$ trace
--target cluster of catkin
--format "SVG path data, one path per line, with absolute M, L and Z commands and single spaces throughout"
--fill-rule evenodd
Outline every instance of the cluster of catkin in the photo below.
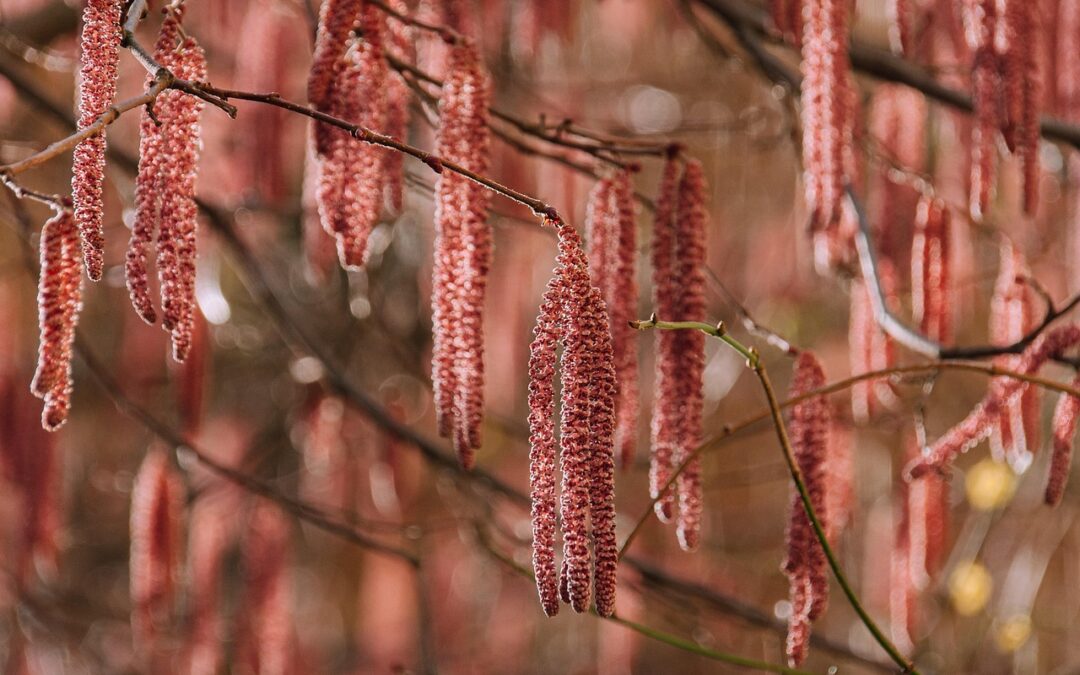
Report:
M 637 353 L 635 331 L 628 323 L 636 317 L 638 294 L 636 275 L 637 241 L 634 211 L 632 175 L 629 170 L 621 170 L 613 176 L 600 180 L 590 193 L 586 214 L 586 225 L 590 272 L 594 285 L 600 290 L 609 312 L 617 377 L 617 406 L 616 447 L 621 466 L 625 468 L 632 462 L 635 448 L 639 394 L 637 375 Z
M 989 205 L 996 173 L 997 142 L 1000 134 L 1009 150 L 1020 159 L 1023 176 L 1023 206 L 1027 213 L 1033 213 L 1038 202 L 1040 114 L 1042 102 L 1042 85 L 1039 63 L 1041 46 L 1040 3 L 1027 0 L 972 0 L 964 4 L 964 20 L 967 45 L 973 54 L 971 84 L 975 113 L 975 122 L 972 129 L 969 209 L 973 219 L 981 221 Z
M 688 551 L 697 547 L 703 510 L 699 458 L 690 459 L 701 440 L 704 360 L 704 334 L 694 330 L 657 331 L 655 399 L 651 425 L 650 494 L 656 501 L 656 514 L 665 522 L 677 517 L 677 535 L 681 546 Z M 707 216 L 705 204 L 705 180 L 700 163 L 694 160 L 683 162 L 674 155 L 665 163 L 656 205 L 652 246 L 654 305 L 660 319 L 670 321 L 701 321 L 705 320 L 704 274 Z M 676 491 L 668 490 L 671 475 L 685 462 L 689 462 L 676 480 Z
M 559 220 L 546 220 L 544 224 L 555 228 L 559 238 L 556 270 L 543 296 L 529 359 L 530 482 L 532 503 L 533 567 L 542 606 L 548 616 L 557 614 L 560 598 L 579 612 L 587 611 L 594 591 L 596 612 L 609 617 L 614 610 L 617 558 L 614 497 L 614 454 L 616 370 L 608 317 L 601 291 L 592 284 L 581 240 L 574 228 Z M 561 381 L 560 436 L 555 438 L 555 376 Z M 555 557 L 556 525 L 561 520 L 563 535 L 563 557 L 560 569 Z M 556 463 L 562 476 L 560 496 L 556 487 Z
M 787 555 L 782 567 L 789 580 L 791 609 L 786 646 L 788 661 L 794 668 L 802 663 L 808 651 L 811 623 L 824 613 L 828 599 L 828 562 L 823 548 L 817 537 L 799 492 L 793 488 L 790 500 L 790 513 L 787 530 Z M 826 470 L 829 452 L 830 411 L 825 395 L 815 395 L 796 404 L 792 410 L 790 422 L 791 447 L 819 522 L 826 528 L 829 517 L 826 500 L 828 491 Z M 826 377 L 819 361 L 812 352 L 801 352 L 797 358 L 789 393 L 789 398 L 798 398 L 824 386 Z
M 291 593 L 288 570 L 289 524 L 279 509 L 268 501 L 255 501 L 249 510 L 241 509 L 236 488 L 215 478 L 192 504 L 187 538 L 188 560 L 187 585 L 182 584 L 181 568 L 184 555 L 185 487 L 166 450 L 156 446 L 147 453 L 133 483 L 130 520 L 130 588 L 132 611 L 132 637 L 137 656 L 144 667 L 155 672 L 175 669 L 176 654 L 172 650 L 177 629 L 177 611 L 181 590 L 187 593 L 182 655 L 185 672 L 218 672 L 224 660 L 220 637 L 222 631 L 220 586 L 230 546 L 238 534 L 236 517 L 238 513 L 249 516 L 240 555 L 245 574 L 241 606 L 237 608 L 237 644 L 234 656 L 253 672 L 288 672 L 292 660 Z
M 396 76 L 391 76 L 385 57 L 388 29 L 385 15 L 378 8 L 356 0 L 329 0 L 322 5 L 314 55 L 308 82 L 308 99 L 316 109 L 369 129 L 387 129 L 391 134 L 403 133 L 403 129 L 389 130 L 390 102 L 388 85 Z M 316 194 L 322 228 L 335 239 L 341 265 L 347 269 L 358 269 L 367 263 L 370 256 L 369 239 L 383 211 L 389 152 L 378 146 L 360 142 L 347 131 L 322 122 L 315 122 L 313 134 L 319 174 Z M 361 37 L 354 41 L 352 35 L 357 26 Z
M 462 465 L 470 468 L 481 441 L 484 378 L 483 309 L 492 257 L 492 232 L 486 216 L 491 193 L 485 187 L 455 172 L 442 171 L 436 183 L 435 230 L 432 293 L 433 346 L 432 377 L 439 434 L 451 438 Z M 440 123 L 437 141 L 437 155 L 477 174 L 485 173 L 489 164 L 488 104 L 490 97 L 490 84 L 475 44 L 461 40 L 450 48 L 449 71 L 439 102 Z
M 203 107 L 202 100 L 175 90 L 167 90 L 142 114 L 140 130 L 140 155 L 135 194 L 135 214 L 126 258 L 125 273 L 130 297 L 139 316 L 149 324 L 158 320 L 151 295 L 148 265 L 149 252 L 154 248 L 161 303 L 162 327 L 170 333 L 174 360 L 183 362 L 191 349 L 195 324 L 195 286 L 197 247 L 197 208 L 195 197 L 201 141 L 200 115 Z M 154 49 L 154 58 L 180 78 L 195 81 L 206 80 L 206 60 L 202 49 L 192 37 L 182 35 L 183 4 L 168 11 Z

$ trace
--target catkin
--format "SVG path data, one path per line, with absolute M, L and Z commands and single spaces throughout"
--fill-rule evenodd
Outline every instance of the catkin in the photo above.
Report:
M 916 213 L 912 255 L 912 307 L 913 317 L 925 336 L 944 345 L 952 340 L 952 315 L 953 311 L 950 254 L 950 212 L 944 202 L 935 198 L 925 196 L 920 199 Z
M 828 599 L 827 559 L 821 544 L 817 539 L 806 509 L 797 490 L 793 490 L 790 500 L 790 513 L 787 530 L 787 554 L 782 567 L 789 579 L 791 609 L 787 645 L 788 662 L 795 668 L 805 657 L 811 622 L 823 615 Z M 793 452 L 819 522 L 827 529 L 825 470 L 827 454 L 830 413 L 824 396 L 816 395 L 795 405 L 791 412 L 790 435 Z M 825 376 L 817 357 L 809 352 L 801 352 L 796 361 L 789 397 L 796 398 L 825 385 Z
M 159 447 L 148 452 L 136 476 L 132 490 L 130 526 L 131 530 L 130 574 L 133 641 L 140 652 L 149 652 L 157 635 L 169 624 L 175 603 L 180 546 L 183 487 L 171 466 L 168 454 Z
M 1057 506 L 1061 501 L 1071 464 L 1073 439 L 1080 410 L 1080 398 L 1069 394 L 1062 394 L 1055 408 L 1052 422 L 1053 438 L 1053 448 L 1047 484 L 1045 491 L 1045 500 L 1047 504 Z M 1072 388 L 1080 388 L 1080 378 L 1075 378 L 1071 384 Z
M 43 225 L 40 243 L 40 270 L 38 294 L 39 348 L 37 368 L 31 387 L 33 393 L 44 400 L 41 425 L 48 431 L 56 430 L 66 422 L 69 411 L 72 390 L 71 365 L 75 331 L 82 305 L 82 283 L 78 249 L 78 235 L 72 213 L 62 209 Z
M 482 186 L 454 172 L 443 171 L 436 183 L 435 244 L 432 293 L 433 349 L 432 375 L 439 431 L 443 436 L 451 437 L 463 466 L 472 467 L 475 449 L 479 447 L 483 408 L 484 363 L 483 358 L 483 308 L 492 253 L 492 233 L 486 219 L 490 193 Z M 439 156 L 456 162 L 475 173 L 484 173 L 489 163 L 489 132 L 487 126 L 490 85 L 475 44 L 464 42 L 453 46 L 450 56 L 450 72 L 440 100 L 440 123 L 437 145 Z
M 116 91 L 119 51 L 121 39 L 121 0 L 88 0 L 83 13 L 83 29 L 80 42 L 81 68 L 78 83 L 78 128 L 83 129 L 91 125 L 112 104 Z M 103 220 L 104 216 L 103 193 L 106 142 L 104 129 L 77 144 L 73 152 L 72 193 L 75 221 L 81 237 L 85 268 L 89 278 L 96 281 L 102 277 L 104 248 Z
M 530 476 L 533 501 L 533 556 L 537 584 L 544 610 L 549 616 L 556 614 L 560 597 L 579 612 L 586 611 L 594 594 L 597 612 L 608 617 L 614 610 L 617 557 L 614 494 L 615 365 L 606 309 L 599 290 L 591 284 L 586 257 L 576 230 L 561 221 L 547 221 L 560 235 L 557 268 L 543 299 L 530 355 Z M 556 507 L 555 487 L 554 376 L 559 368 L 562 390 L 558 465 L 563 478 L 558 506 L 563 532 L 563 561 L 557 578 L 554 559 Z M 562 346 L 561 363 L 557 357 L 558 345 Z
M 334 115 L 334 102 L 338 94 L 339 74 L 345 67 L 346 48 L 350 33 L 358 23 L 363 5 L 362 0 L 324 0 L 321 6 L 314 50 L 307 86 L 308 101 L 314 108 Z M 328 152 L 333 138 L 331 125 L 316 122 L 314 126 L 315 147 L 320 157 Z

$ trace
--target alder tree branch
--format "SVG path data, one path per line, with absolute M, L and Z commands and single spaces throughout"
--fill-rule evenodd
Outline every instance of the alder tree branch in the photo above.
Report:
M 720 340 L 746 358 L 748 367 L 755 373 L 767 398 L 769 411 L 791 478 L 795 485 L 804 509 L 836 579 L 847 599 L 875 640 L 904 672 L 918 675 L 918 670 L 891 642 L 865 609 L 842 570 L 815 509 L 808 489 L 790 443 L 783 417 L 781 404 L 777 397 L 766 368 L 754 348 L 746 346 L 728 334 L 722 322 L 714 326 L 699 322 L 673 322 L 652 320 L 632 322 L 633 327 L 639 329 L 680 330 L 697 330 Z

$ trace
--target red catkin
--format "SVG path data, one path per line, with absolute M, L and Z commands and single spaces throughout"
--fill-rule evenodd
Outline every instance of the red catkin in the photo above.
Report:
M 42 427 L 53 432 L 66 422 L 72 393 L 71 368 L 72 351 L 79 314 L 82 308 L 81 289 L 82 284 L 78 250 L 78 236 L 72 214 L 66 210 L 57 212 L 43 227 L 40 242 L 40 270 L 38 296 L 39 336 L 39 351 L 37 368 L 31 387 L 33 393 L 44 400 Z
M 903 55 L 911 53 L 912 39 L 912 8 L 907 0 L 886 0 L 886 13 L 889 21 L 888 32 L 890 46 L 893 52 Z
M 530 356 L 530 475 L 533 500 L 534 566 L 542 604 L 547 615 L 555 615 L 559 596 L 579 612 L 587 610 L 594 593 L 597 613 L 608 617 L 614 610 L 617 558 L 614 495 L 615 366 L 606 309 L 599 290 L 590 283 L 587 261 L 578 235 L 572 227 L 557 221 L 546 221 L 559 231 L 559 252 L 556 272 L 544 296 Z M 554 373 L 558 367 L 557 347 L 562 344 L 561 373 L 562 388 L 559 459 L 562 482 L 559 510 L 563 531 L 564 557 L 557 581 L 554 559 L 555 499 Z
M 827 561 L 797 490 L 792 493 L 787 533 L 787 555 L 782 568 L 789 578 L 792 609 L 789 625 L 787 651 L 789 663 L 796 667 L 804 659 L 809 632 L 809 623 L 821 616 L 826 607 L 828 598 Z M 819 395 L 796 404 L 791 413 L 790 432 L 792 448 L 818 520 L 827 528 L 825 472 L 830 412 L 825 397 Z M 825 385 L 825 376 L 817 357 L 809 352 L 801 352 L 796 362 L 789 397 L 795 398 Z
M 432 375 L 439 432 L 453 439 L 462 466 L 472 467 L 475 449 L 479 447 L 483 408 L 484 363 L 483 358 L 483 307 L 492 252 L 492 234 L 486 219 L 490 193 L 483 187 L 453 172 L 440 173 L 436 186 L 435 243 L 433 274 L 433 356 Z M 440 99 L 440 125 L 437 143 L 439 156 L 456 162 L 475 173 L 485 173 L 489 162 L 489 134 L 487 125 L 490 84 L 475 46 L 468 41 L 453 46 L 450 56 L 450 71 Z
M 241 551 L 244 573 L 244 585 L 242 605 L 238 612 L 242 619 L 236 646 L 237 659 L 253 673 L 287 673 L 292 671 L 295 643 L 293 630 L 292 587 L 289 564 L 290 528 L 288 521 L 277 506 L 270 502 L 259 500 L 252 507 Z
M 388 73 L 386 87 L 386 110 L 385 133 L 395 138 L 403 139 L 407 136 L 409 121 L 409 107 L 411 100 L 411 92 L 408 85 L 400 73 L 393 71 Z M 397 152 L 384 152 L 384 173 L 386 202 L 393 213 L 402 211 L 404 200 L 404 154 Z M 411 26 L 399 21 L 391 21 L 389 25 L 387 47 L 392 56 L 408 61 L 415 60 L 414 38 Z M 389 3 L 396 11 L 408 14 L 408 8 L 404 0 L 393 0 Z
M 590 194 L 586 216 L 586 228 L 589 245 L 589 267 L 593 283 L 600 291 L 609 310 L 612 340 L 617 374 L 617 414 L 616 445 L 620 463 L 624 467 L 629 466 L 634 454 L 638 400 L 637 362 L 635 330 L 628 325 L 636 314 L 638 291 L 636 280 L 636 225 L 634 217 L 632 180 L 629 171 L 620 171 L 614 177 L 601 179 Z
M 891 338 L 882 330 L 875 317 L 869 290 L 863 280 L 859 278 L 853 281 L 850 292 L 851 306 L 849 317 L 849 346 L 851 370 L 853 375 L 890 368 L 895 362 L 895 345 Z M 897 404 L 897 397 L 889 381 L 885 378 L 859 381 L 853 384 L 851 390 L 852 409 L 855 419 L 861 422 L 870 419 L 881 407 L 892 408 Z M 879 280 L 887 305 L 894 310 L 899 304 L 899 299 L 896 292 L 896 275 L 892 264 L 883 259 L 879 264 Z
M 906 561 L 909 567 L 908 580 L 915 590 L 925 589 L 942 561 L 945 548 L 945 538 L 947 534 L 948 494 L 948 482 L 943 476 L 932 473 L 928 473 L 910 482 L 906 488 L 904 503 L 905 512 L 903 524 L 906 528 Z M 908 457 L 917 458 L 919 449 L 913 445 Z
M 345 57 L 349 35 L 359 21 L 363 4 L 361 0 L 324 0 L 321 6 L 314 50 L 307 86 L 308 101 L 315 108 L 331 114 L 335 113 L 333 101 L 337 95 L 336 88 L 339 82 L 339 74 L 345 67 Z M 329 151 L 332 127 L 316 122 L 314 134 L 317 152 L 321 156 Z
M 658 500 L 655 507 L 658 518 L 665 522 L 675 516 L 675 492 L 669 491 L 662 493 L 673 470 L 673 457 L 678 440 L 679 411 L 676 406 L 678 374 L 674 351 L 676 331 L 657 331 L 656 340 L 655 399 L 651 421 L 651 444 L 649 481 L 651 498 Z M 652 244 L 653 290 L 653 305 L 661 320 L 676 320 L 678 311 L 678 288 L 674 273 L 675 222 L 680 174 L 680 165 L 677 157 L 670 157 L 664 166 L 655 208 Z
M 848 171 L 846 152 L 851 143 L 853 112 L 848 56 L 849 3 L 845 0 L 808 0 L 804 5 L 804 28 L 802 48 L 802 70 L 804 78 L 802 89 L 803 155 L 805 193 L 814 232 L 837 229 Z
M 994 0 L 971 0 L 964 5 L 965 34 L 967 45 L 973 54 L 971 85 L 975 116 L 975 120 L 972 126 L 969 199 L 969 211 L 974 220 L 981 221 L 989 203 L 996 170 L 996 141 L 999 118 L 997 96 L 999 85 L 999 58 L 994 49 L 993 36 L 997 13 Z
M 1061 501 L 1071 464 L 1073 439 L 1077 423 L 1077 418 L 1080 413 L 1080 398 L 1069 394 L 1062 394 L 1055 408 L 1052 422 L 1053 448 L 1045 496 L 1046 504 L 1057 506 Z M 1074 388 L 1080 388 L 1080 378 L 1076 378 L 1070 385 Z
M 383 167 L 387 151 L 381 147 L 358 141 L 342 130 L 334 128 L 325 131 L 325 156 L 320 167 L 320 181 L 318 192 L 321 219 L 326 232 L 335 237 L 340 263 L 345 269 L 359 269 L 367 263 L 370 255 L 368 241 L 381 213 L 384 190 Z M 338 72 L 333 109 L 334 114 L 367 128 L 382 129 L 386 122 L 387 109 L 386 84 L 388 69 L 383 53 L 383 42 L 386 29 L 385 15 L 373 6 L 366 6 L 361 14 L 362 40 L 345 56 L 345 64 Z
M 177 570 L 179 561 L 183 487 L 171 466 L 168 454 L 160 448 L 153 448 L 147 454 L 136 476 L 132 491 L 130 526 L 131 530 L 130 574 L 133 640 L 139 652 L 150 653 L 157 635 L 169 624 L 174 607 L 176 594 Z
M 228 487 L 214 486 L 201 492 L 191 509 L 187 568 L 188 586 L 187 590 L 189 625 L 183 659 L 188 673 L 218 673 L 223 657 L 221 627 L 222 623 L 220 589 L 225 559 L 233 537 L 233 525 L 235 521 L 237 492 Z
M 80 42 L 81 66 L 79 81 L 78 126 L 81 130 L 91 125 L 111 105 L 116 92 L 117 68 L 121 38 L 121 0 L 88 0 L 83 13 L 83 29 Z M 77 144 L 73 154 L 72 197 L 74 205 L 74 219 L 81 236 L 85 268 L 89 278 L 96 281 L 102 277 L 104 245 L 103 222 L 104 214 L 103 191 L 106 139 L 103 130 Z
M 706 249 L 707 210 L 705 204 L 705 179 L 700 161 L 692 160 L 687 162 L 679 188 L 679 199 L 676 217 L 676 275 L 680 288 L 678 320 L 703 322 L 706 318 L 705 281 L 704 272 Z M 690 457 L 701 441 L 702 424 L 704 359 L 704 333 L 690 330 L 676 332 L 675 353 L 679 405 L 681 409 L 677 444 L 672 464 L 679 466 Z M 683 550 L 696 550 L 699 541 L 702 509 L 702 492 L 699 457 L 689 462 L 677 481 L 679 508 L 677 523 L 677 536 Z
M 952 315 L 953 311 L 950 254 L 950 212 L 943 201 L 924 195 L 917 206 L 912 254 L 912 311 L 922 333 L 932 340 L 948 345 L 952 338 Z

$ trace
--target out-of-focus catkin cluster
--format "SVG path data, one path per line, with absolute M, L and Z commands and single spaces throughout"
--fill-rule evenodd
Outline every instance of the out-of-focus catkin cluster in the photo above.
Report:
M 857 278 L 852 283 L 850 291 L 849 344 L 851 371 L 853 375 L 890 368 L 895 362 L 895 343 L 880 326 L 876 318 L 870 289 L 864 280 Z M 863 422 L 871 418 L 883 408 L 892 409 L 898 404 L 898 398 L 889 381 L 885 378 L 856 381 L 851 388 L 852 411 L 856 420 Z M 879 265 L 879 282 L 886 305 L 891 310 L 895 310 L 899 304 L 895 269 L 889 260 L 880 260 Z
M 912 254 L 912 312 L 922 334 L 941 344 L 948 344 L 952 341 L 953 301 L 950 258 L 950 231 L 951 213 L 942 200 L 925 196 L 920 199 L 916 212 Z
M 543 609 L 548 616 L 557 614 L 560 597 L 578 612 L 587 611 L 594 590 L 596 611 L 603 616 L 610 616 L 614 610 L 617 559 L 614 496 L 614 448 L 616 373 L 607 312 L 599 289 L 592 285 L 579 234 L 570 226 L 554 219 L 544 223 L 557 229 L 559 240 L 557 267 L 542 300 L 529 361 L 530 484 L 531 488 L 534 572 Z M 555 379 L 558 371 L 561 383 L 560 438 L 555 439 Z M 563 556 L 561 571 L 555 556 L 556 524 L 560 519 L 563 531 Z M 556 462 L 561 473 L 561 495 L 557 495 Z
M 151 248 L 155 247 L 157 272 L 161 301 L 162 327 L 170 333 L 174 359 L 183 362 L 191 348 L 195 317 L 195 284 L 197 249 L 197 208 L 195 197 L 201 142 L 200 116 L 204 104 L 200 99 L 174 90 L 166 90 L 155 100 L 153 113 L 143 111 L 140 129 L 140 156 L 135 195 L 135 213 L 125 266 L 126 280 L 133 305 L 144 320 L 152 324 L 157 318 L 151 297 L 148 263 Z M 181 37 L 182 5 L 167 12 L 155 49 L 155 58 L 178 77 L 192 81 L 206 80 L 206 64 L 204 52 L 193 37 Z
M 608 308 L 617 377 L 617 407 L 616 446 L 621 466 L 628 467 L 633 460 L 636 438 L 639 392 L 637 374 L 636 332 L 628 323 L 636 317 L 638 294 L 636 275 L 637 248 L 631 172 L 624 170 L 598 182 L 589 197 L 586 215 L 590 270 L 594 285 L 600 289 Z
M 178 575 L 181 547 L 181 519 L 184 499 L 182 483 L 171 466 L 168 453 L 160 448 L 152 448 L 147 454 L 136 476 L 132 490 L 130 525 L 131 538 L 130 575 L 133 638 L 137 651 L 148 657 L 152 655 L 156 638 L 171 624 L 177 593 Z
M 848 55 L 850 8 L 849 0 L 804 0 L 803 5 L 802 71 L 803 177 L 806 202 L 818 248 L 825 246 L 820 240 L 826 240 L 828 249 L 843 248 L 842 222 L 845 184 L 854 173 L 854 159 L 852 141 L 855 112 L 855 94 L 850 75 Z
M 79 255 L 78 234 L 72 213 L 62 209 L 43 225 L 40 241 L 40 262 L 38 296 L 39 348 L 37 368 L 31 387 L 33 393 L 44 400 L 42 426 L 53 432 L 65 423 L 70 409 L 72 388 L 71 365 L 76 326 L 82 306 L 82 282 Z
M 121 0 L 88 0 L 83 15 L 83 27 L 80 44 L 81 66 L 79 81 L 78 126 L 81 130 L 91 125 L 112 104 L 116 91 L 121 30 Z M 85 268 L 91 280 L 100 280 L 103 270 L 104 238 L 103 224 L 104 214 L 103 193 L 106 141 L 103 131 L 83 140 L 74 148 L 72 174 L 72 194 L 75 222 L 81 236 Z
M 1023 254 L 1011 241 L 1005 240 L 1000 248 L 1000 266 L 990 310 L 990 340 L 995 345 L 1008 346 L 1021 340 L 1035 328 L 1041 319 L 1036 306 L 1037 293 L 1029 284 L 1030 272 Z M 1041 396 L 1038 387 L 1029 387 L 1022 396 L 1008 403 L 994 421 L 990 439 L 991 452 L 998 461 L 1008 461 L 1014 470 L 1020 474 L 1031 464 L 1033 452 L 1039 447 L 1040 409 Z M 1004 355 L 994 359 L 998 365 L 1011 370 L 1018 366 L 1022 357 L 1018 355 Z
M 787 530 L 787 554 L 782 567 L 789 579 L 791 609 L 786 648 L 789 663 L 794 667 L 802 663 L 806 656 L 810 638 L 810 624 L 824 613 L 828 598 L 828 567 L 824 550 L 817 537 L 798 490 L 793 489 L 790 501 L 790 512 Z M 816 395 L 795 405 L 791 412 L 790 431 L 792 449 L 818 521 L 827 529 L 826 497 L 828 489 L 826 482 L 830 421 L 828 402 L 823 395 Z M 789 394 L 790 398 L 800 397 L 825 385 L 824 372 L 816 356 L 810 352 L 801 352 L 797 358 Z
M 1042 102 L 1042 78 L 1039 61 L 1041 52 L 1040 3 L 1026 0 L 972 0 L 963 4 L 966 41 L 973 57 L 971 83 L 975 114 L 971 140 L 970 210 L 973 220 L 982 221 L 991 200 L 996 174 L 997 148 L 999 133 L 1010 151 L 1020 159 L 1023 176 L 1024 211 L 1034 213 L 1038 199 L 1039 167 L 1039 120 Z
M 475 450 L 481 443 L 484 377 L 483 308 L 492 256 L 492 233 L 486 217 L 491 194 L 486 188 L 454 172 L 442 171 L 436 183 L 435 234 L 432 291 L 433 350 L 432 377 L 439 434 L 452 439 L 460 461 L 468 468 L 473 464 Z M 452 46 L 449 58 L 449 73 L 439 102 L 440 120 L 436 154 L 480 175 L 485 173 L 489 164 L 488 104 L 490 96 L 490 84 L 475 45 L 464 40 Z
M 650 494 L 656 500 L 657 517 L 666 522 L 677 515 L 677 532 L 680 544 L 686 551 L 697 547 L 701 525 L 702 501 L 699 458 L 692 458 L 678 478 L 676 491 L 664 491 L 675 469 L 688 459 L 701 441 L 702 383 L 704 368 L 704 333 L 688 331 L 657 331 L 655 397 L 651 427 Z M 705 180 L 700 163 L 694 160 L 685 163 L 685 171 L 680 159 L 672 155 L 664 166 L 656 207 L 652 245 L 654 305 L 660 319 L 670 321 L 701 321 L 705 320 L 704 275 L 707 216 L 705 205 Z
M 944 472 L 958 455 L 972 448 L 992 433 L 1002 416 L 1016 401 L 1020 400 L 1031 386 L 1027 381 L 1009 377 L 998 377 L 991 381 L 988 393 L 964 419 L 944 434 L 921 456 L 908 466 L 906 473 L 912 479 L 931 472 Z M 1011 370 L 1020 374 L 1031 375 L 1036 373 L 1051 359 L 1063 355 L 1080 344 L 1080 325 L 1068 324 L 1043 332 L 1013 363 Z

